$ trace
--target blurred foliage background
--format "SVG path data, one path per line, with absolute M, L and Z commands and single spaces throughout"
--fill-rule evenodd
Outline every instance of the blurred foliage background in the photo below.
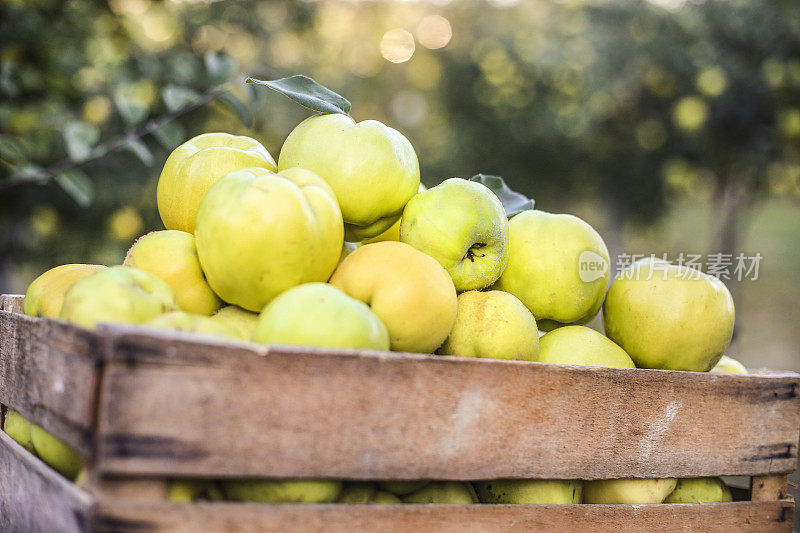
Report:
M 604 235 L 613 258 L 621 253 L 762 253 L 758 280 L 729 281 L 737 306 L 737 335 L 729 353 L 752 367 L 800 368 L 800 151 L 800 5 L 796 1 L 570 0 L 398 2 L 131 0 L 65 2 L 58 0 L 2 0 L 0 20 L 0 291 L 20 293 L 39 272 L 64 262 L 120 263 L 126 249 L 139 234 L 162 227 L 155 207 L 155 184 L 169 150 L 198 133 L 220 131 L 255 136 L 277 157 L 283 139 L 308 111 L 267 89 L 243 85 L 244 77 L 276 78 L 304 72 L 352 101 L 354 118 L 382 120 L 407 134 L 419 154 L 424 182 L 431 187 L 446 177 L 490 173 L 504 175 L 513 187 L 535 198 L 541 210 L 577 213 Z

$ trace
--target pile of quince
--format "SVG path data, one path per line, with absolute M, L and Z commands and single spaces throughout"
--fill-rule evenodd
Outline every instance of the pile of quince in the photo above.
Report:
M 61 319 L 90 329 L 101 323 L 128 323 L 261 343 L 380 350 L 583 365 L 703 371 L 747 371 L 728 357 L 720 364 L 733 332 L 734 308 L 730 293 L 718 279 L 687 267 L 653 259 L 638 261 L 621 270 L 609 288 L 610 258 L 601 236 L 588 224 L 575 216 L 537 211 L 495 177 L 451 178 L 428 190 L 421 185 L 418 158 L 410 142 L 400 132 L 372 119 L 358 123 L 344 112 L 316 114 L 299 124 L 284 142 L 277 163 L 257 139 L 210 132 L 187 141 L 168 156 L 158 183 L 157 206 L 166 229 L 141 236 L 119 266 L 67 264 L 45 272 L 30 285 L 24 300 L 25 314 Z M 609 481 L 499 480 L 475 483 L 421 482 L 345 485 L 337 481 L 234 481 L 210 488 L 205 483 L 175 483 L 174 499 L 223 494 L 230 499 L 270 501 L 366 501 L 545 503 L 657 503 L 668 497 L 675 501 L 730 499 L 730 493 L 718 479 Z M 62 449 L 56 454 L 37 453 L 71 478 L 78 474 L 80 461 Z M 18 414 L 6 418 L 12 435 L 25 444 L 35 434 Z M 602 309 L 606 335 L 584 326 Z

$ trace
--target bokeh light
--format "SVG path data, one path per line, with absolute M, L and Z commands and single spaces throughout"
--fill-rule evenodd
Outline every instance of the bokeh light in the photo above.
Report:
M 792 109 L 780 110 L 778 117 L 778 123 L 781 133 L 786 137 L 795 138 L 800 136 L 800 109 L 796 108 L 790 108 Z
M 381 39 L 380 46 L 381 55 L 387 60 L 393 63 L 402 63 L 408 61 L 413 56 L 415 49 L 415 44 L 413 35 L 405 29 L 400 28 L 396 28 L 386 32 Z
M 51 205 L 37 205 L 32 209 L 30 219 L 30 225 L 35 234 L 43 238 L 48 238 L 53 236 L 58 229 L 59 221 L 59 215 L 56 209 Z
M 95 96 L 90 98 L 84 103 L 83 110 L 83 115 L 86 121 L 91 124 L 98 125 L 106 121 L 111 111 L 111 102 L 106 96 Z
M 140 235 L 144 227 L 144 222 L 141 216 L 137 210 L 130 206 L 125 206 L 113 213 L 109 219 L 108 224 L 109 235 L 116 241 L 126 242 L 130 241 Z
M 695 96 L 686 96 L 678 101 L 673 110 L 673 121 L 678 128 L 691 132 L 700 129 L 705 123 L 708 116 L 708 106 L 702 98 Z
M 445 47 L 450 41 L 452 37 L 452 30 L 450 22 L 445 18 L 439 15 L 430 15 L 422 19 L 419 24 L 417 30 L 417 37 L 420 43 L 427 48 L 432 49 L 439 49 Z
M 701 70 L 698 74 L 696 80 L 697 88 L 704 94 L 711 97 L 716 97 L 723 93 L 727 86 L 727 77 L 724 70 L 718 67 L 709 67 Z

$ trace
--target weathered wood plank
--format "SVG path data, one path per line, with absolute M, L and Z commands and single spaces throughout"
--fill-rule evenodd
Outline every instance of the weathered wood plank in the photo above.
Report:
M 101 477 L 93 476 L 90 486 L 91 490 L 94 494 L 100 494 L 105 499 L 124 500 L 130 502 L 166 502 L 168 498 L 169 480 L 161 478 L 115 477 Z
M 551 531 L 584 533 L 613 531 L 622 533 L 685 532 L 790 532 L 792 527 L 793 503 L 785 501 L 625 506 L 616 505 L 385 505 L 268 505 L 235 503 L 167 504 L 133 504 L 117 501 L 101 502 L 96 524 L 96 531 L 155 532 L 252 532 L 317 531 L 349 533 L 355 531 L 380 531 L 384 533 L 417 533 L 421 531 L 436 531 L 440 533 Z
M 780 475 L 766 476 L 754 476 L 751 481 L 751 500 L 758 501 L 780 499 L 786 498 L 788 477 L 785 473 Z
M 0 431 L 0 531 L 6 532 L 47 533 L 59 532 L 71 533 L 86 532 L 90 524 L 90 516 L 93 505 L 93 498 L 87 493 L 65 479 L 11 439 L 4 432 Z
M 0 309 L 0 399 L 0 403 L 19 411 L 25 416 L 61 438 L 88 457 L 92 448 L 91 431 L 93 427 L 99 370 L 100 355 L 103 337 L 95 333 L 54 320 L 29 317 Z
M 23 313 L 24 297 L 23 295 L 8 295 L 4 294 L 0 296 L 0 310 L 3 310 L 15 313 Z
M 484 479 L 507 477 L 592 479 L 620 477 L 685 477 L 711 475 L 763 475 L 789 472 L 795 468 L 800 417 L 800 376 L 789 372 L 762 377 L 666 371 L 576 367 L 523 362 L 322 350 L 294 347 L 272 348 L 197 341 L 169 334 L 145 334 L 131 329 L 109 328 L 113 348 L 101 391 L 102 407 L 98 423 L 100 472 L 112 474 L 280 477 Z

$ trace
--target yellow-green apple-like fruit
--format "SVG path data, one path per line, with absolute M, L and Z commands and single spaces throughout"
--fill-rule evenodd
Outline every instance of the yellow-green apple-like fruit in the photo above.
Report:
M 187 503 L 200 500 L 219 501 L 225 500 L 220 487 L 215 481 L 181 480 L 173 480 L 169 482 L 167 493 L 167 500 L 171 502 L 180 503 Z
M 209 318 L 210 319 L 227 327 L 235 333 L 236 337 L 242 340 L 251 340 L 259 317 L 257 313 L 245 310 L 237 306 L 229 305 L 222 308 Z
M 345 114 L 326 114 L 311 117 L 305 120 L 292 131 L 281 148 L 278 164 L 280 170 L 295 167 L 305 168 L 316 173 L 328 182 L 335 193 L 344 219 L 347 241 L 357 242 L 376 236 L 391 227 L 400 217 L 407 202 L 418 190 L 420 175 L 417 157 L 409 141 L 399 132 L 377 121 L 369 120 L 358 123 Z
M 498 504 L 578 504 L 582 502 L 583 482 L 579 480 L 502 479 L 486 481 L 473 482 L 481 503 Z
M 385 491 L 378 490 L 375 483 L 367 482 L 349 482 L 344 484 L 337 500 L 338 503 L 360 504 L 397 504 L 402 502 L 397 496 Z
M 266 149 L 256 140 L 249 137 L 232 135 L 225 133 L 206 133 L 193 138 L 176 148 L 168 158 L 161 173 L 157 187 L 157 201 L 159 213 L 166 228 L 193 233 L 195 228 L 195 220 L 198 207 L 203 197 L 213 184 L 227 174 L 242 169 L 256 167 L 276 171 L 275 161 Z
M 375 484 L 370 482 L 348 482 L 344 483 L 336 501 L 339 503 L 368 503 L 374 498 L 377 488 Z
M 214 184 L 200 203 L 195 232 L 199 260 L 211 287 L 224 301 L 258 313 L 276 296 L 287 289 L 303 283 L 327 281 L 337 265 L 343 245 L 343 226 L 341 214 L 334 195 L 329 185 L 312 171 L 291 167 L 276 174 L 266 169 L 246 169 L 229 174 Z
M 32 423 L 30 428 L 31 440 L 38 456 L 46 463 L 67 478 L 74 481 L 83 467 L 83 461 L 79 454 L 71 447 L 56 437 L 46 431 L 37 425 Z
M 343 244 L 339 260 L 337 266 L 351 253 L 361 245 L 360 243 L 354 243 L 345 241 Z
M 717 364 L 730 342 L 734 324 L 734 304 L 729 291 L 721 281 L 697 270 L 664 262 L 643 261 L 635 263 L 620 271 L 608 290 L 604 306 L 604 323 L 606 334 L 629 354 L 638 367 L 690 371 L 708 371 Z
M 236 339 L 240 338 L 238 333 L 228 326 L 220 322 L 213 320 L 207 316 L 188 313 L 184 311 L 174 311 L 157 316 L 143 325 L 155 328 L 181 331 L 189 333 L 222 337 Z
M 451 277 L 438 262 L 429 256 L 402 242 L 385 241 L 361 246 L 344 259 L 330 279 L 330 283 L 354 298 L 368 304 L 372 310 L 384 323 L 389 333 L 392 350 L 423 353 L 431 353 L 441 345 L 450 333 L 456 317 L 457 305 L 456 293 Z
M 746 368 L 742 363 L 735 359 L 726 355 L 723 355 L 714 367 L 709 371 L 715 373 L 749 374 Z
M 383 491 L 377 491 L 372 500 L 368 503 L 381 504 L 401 504 L 402 500 L 397 496 L 389 492 Z
M 74 283 L 108 268 L 101 265 L 73 264 L 67 264 L 52 268 L 39 276 L 29 285 L 24 299 L 23 312 L 31 316 L 56 318 L 60 315 L 65 293 Z
M 407 481 L 380 481 L 378 484 L 379 488 L 398 496 L 403 496 L 416 491 L 427 485 L 431 481 L 427 480 L 411 480 Z
M 732 495 L 730 490 L 719 477 L 704 477 L 700 478 L 690 478 L 678 479 L 676 487 L 665 499 L 663 503 L 697 503 L 728 502 L 732 502 Z
M 363 240 L 361 244 L 367 244 L 375 242 L 388 241 L 400 241 L 400 227 L 401 219 L 398 219 L 391 227 L 375 237 Z M 420 192 L 427 190 L 421 182 L 417 190 Z
M 584 481 L 583 502 L 590 504 L 655 504 L 662 503 L 667 496 L 675 489 L 678 479 L 670 478 L 664 479 L 619 479 Z
M 6 413 L 4 423 L 3 430 L 14 440 L 32 453 L 36 453 L 31 438 L 31 423 L 16 411 L 9 409 Z
M 468 504 L 479 503 L 477 495 L 471 484 L 463 482 L 445 481 L 432 481 L 416 491 L 402 497 L 402 501 L 406 503 L 417 504 Z
M 537 360 L 541 362 L 561 364 L 634 368 L 635 364 L 629 355 L 619 346 L 602 334 L 588 327 L 575 325 L 560 327 L 545 334 L 539 340 L 539 351 Z
M 399 218 L 393 225 L 382 233 L 374 237 L 362 241 L 363 244 L 367 244 L 375 242 L 390 241 L 399 241 L 400 239 L 399 229 L 401 220 Z
M 342 486 L 342 482 L 334 480 L 236 480 L 222 482 L 223 490 L 228 499 L 239 501 L 282 503 L 323 503 L 336 501 Z
M 305 284 L 291 288 L 272 300 L 263 310 L 255 329 L 252 340 L 264 344 L 291 344 L 340 348 L 357 348 L 383 350 L 389 350 L 389 335 L 385 326 L 375 313 L 365 303 L 349 296 L 332 285 L 317 282 Z
M 409 201 L 403 213 L 400 228 L 400 240 L 433 257 L 445 268 L 452 277 L 457 291 L 486 288 L 500 277 L 509 259 L 509 222 L 502 204 L 495 194 L 487 187 L 479 183 L 457 178 L 449 178 L 439 185 L 418 194 Z
M 134 268 L 123 266 L 115 266 L 106 270 L 96 273 L 77 282 L 66 293 L 60 315 L 61 319 L 90 329 L 101 323 L 125 323 L 140 324 L 164 313 L 177 310 L 178 305 L 175 293 L 163 280 L 151 274 Z
M 471 357 L 507 359 L 536 360 L 539 343 L 538 331 L 534 316 L 517 298 L 509 293 L 497 290 L 481 292 L 473 290 L 461 293 L 457 298 L 458 306 L 455 323 L 447 339 L 438 350 L 438 354 Z
M 508 292 L 518 297 L 534 314 L 540 330 L 548 331 L 562 324 L 583 324 L 592 319 L 601 308 L 609 279 L 609 255 L 605 244 L 599 234 L 588 224 L 575 216 L 564 214 L 552 214 L 537 210 L 528 210 L 514 216 L 510 222 L 510 252 L 507 266 L 493 288 Z
M 137 268 L 155 275 L 167 283 L 174 291 L 181 309 L 189 313 L 210 316 L 222 306 L 222 302 L 209 285 L 201 268 L 196 249 L 194 235 L 180 230 L 164 230 L 149 233 L 139 238 L 127 252 L 124 265 Z

